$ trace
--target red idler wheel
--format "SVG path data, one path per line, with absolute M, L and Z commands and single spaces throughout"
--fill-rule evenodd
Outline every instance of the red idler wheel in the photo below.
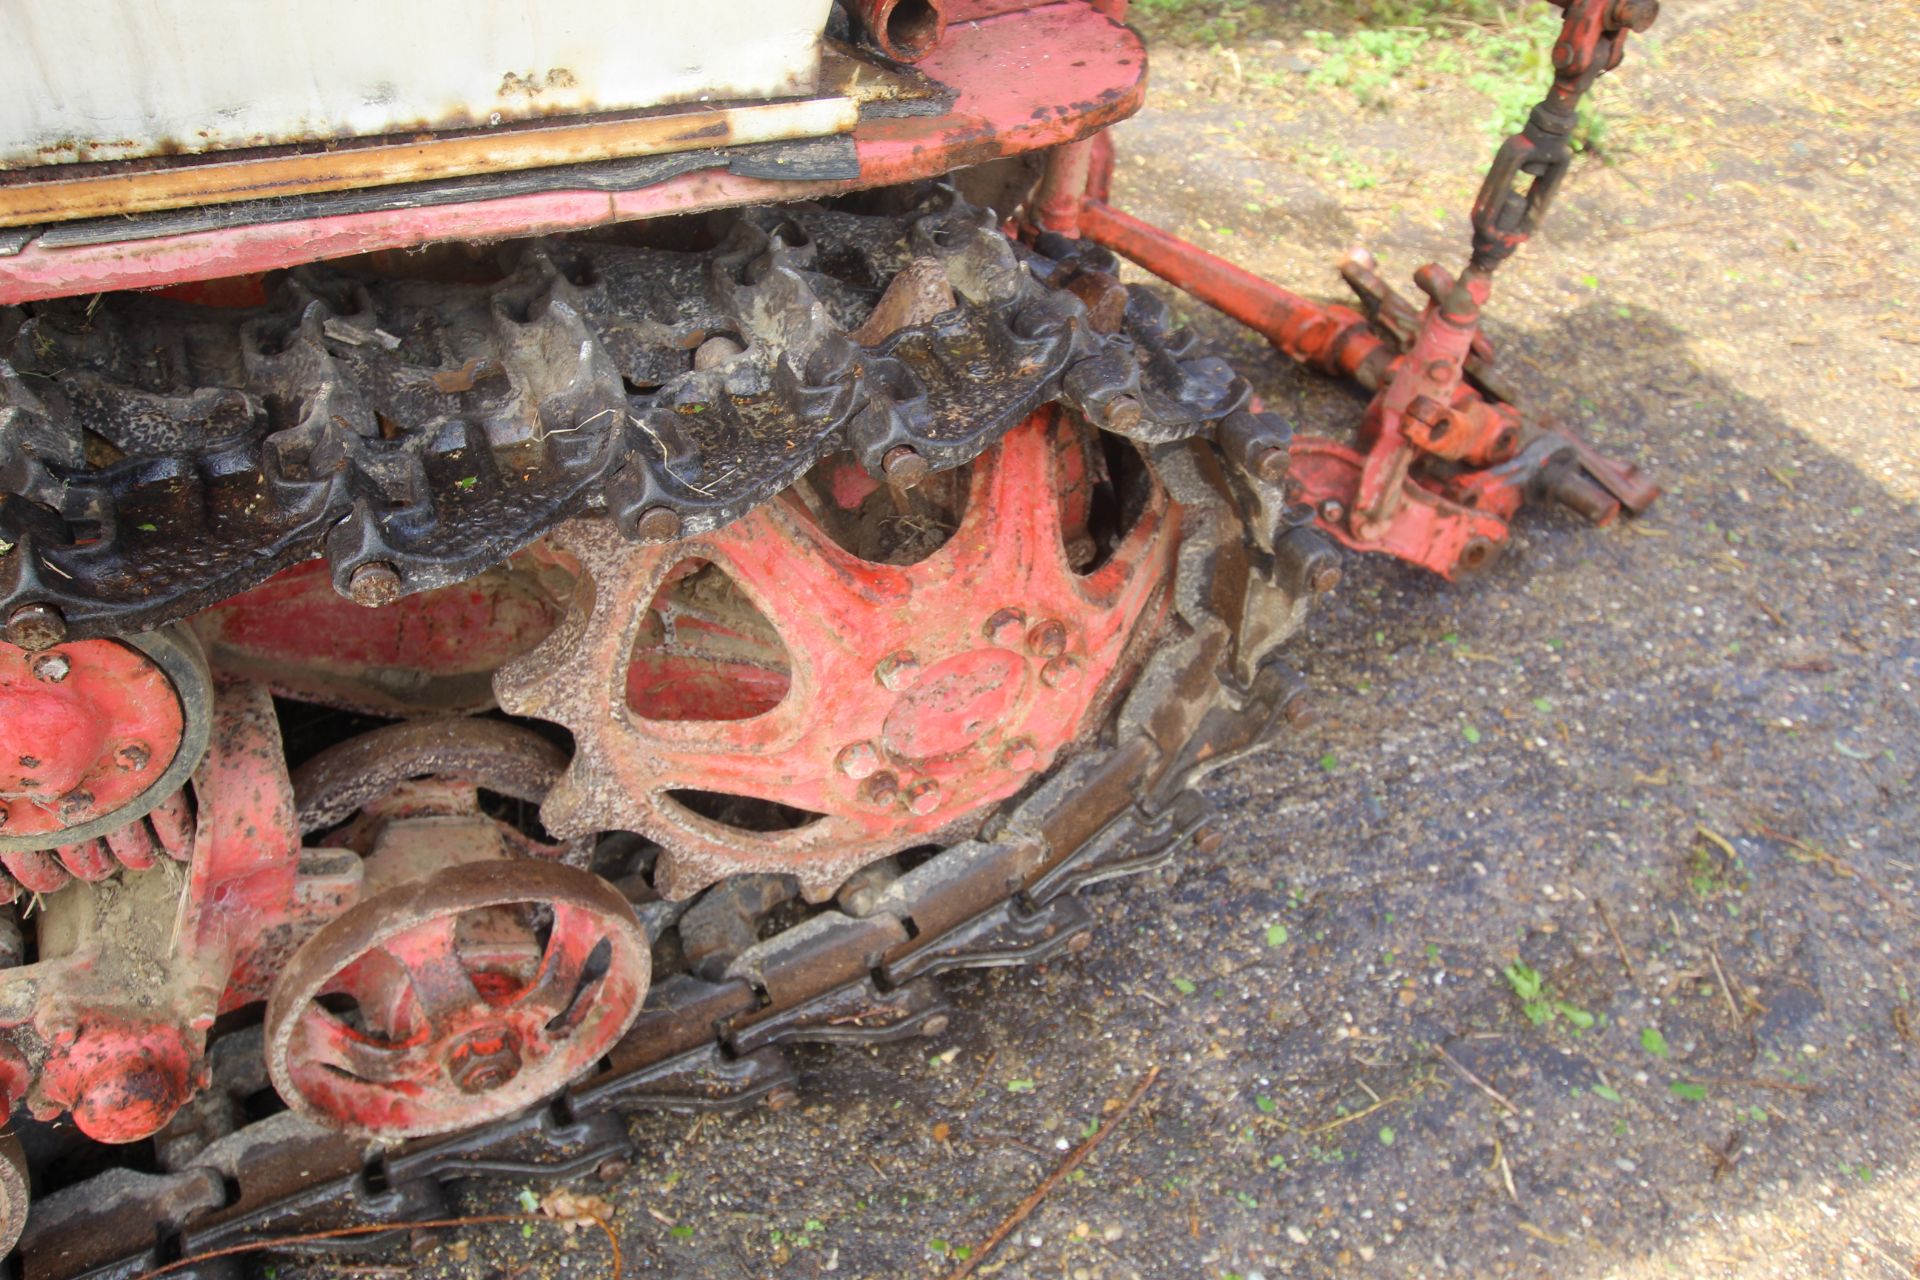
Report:
M 541 646 L 501 669 L 494 684 L 504 710 L 559 721 L 575 734 L 576 754 L 541 810 L 545 827 L 562 836 L 611 829 L 638 831 L 662 846 L 654 886 L 676 900 L 736 873 L 793 873 L 812 902 L 827 899 L 854 870 L 890 854 L 947 837 L 1053 765 L 1110 703 L 1135 636 L 1162 616 L 1180 515 L 1150 474 L 1134 520 L 1090 573 L 1075 572 L 1064 533 L 1083 478 L 1072 474 L 1082 428 L 1050 407 L 1040 410 L 972 464 L 964 513 L 951 537 L 924 559 L 905 565 L 864 560 L 837 543 L 791 491 L 719 531 L 662 547 L 634 545 L 605 520 L 569 521 L 552 540 L 583 572 L 569 614 Z M 636 641 L 658 622 L 654 603 L 692 561 L 719 567 L 777 634 L 785 680 L 736 660 L 742 638 L 689 655 L 675 667 L 635 669 Z M 696 811 L 677 792 L 768 802 L 812 817 L 782 830 L 758 830 Z M 708 718 L 668 717 L 662 705 L 713 706 Z M 637 703 L 635 686 L 656 696 Z
M 290 1107 L 327 1126 L 391 1139 L 461 1130 L 523 1110 L 591 1070 L 636 1018 L 650 979 L 650 947 L 624 896 L 589 872 L 554 863 L 489 859 L 450 866 L 362 901 L 323 927 L 294 954 L 270 992 L 265 1024 L 268 1067 L 275 1087 Z
M 126 640 L 98 639 L 61 644 L 36 652 L 0 642 L 0 856 L 23 885 L 40 893 L 61 887 L 69 873 L 94 880 L 114 866 L 109 849 L 96 841 L 115 836 L 137 861 L 153 842 L 124 829 L 178 794 L 207 749 L 212 686 L 200 645 L 184 628 L 175 627 Z M 52 850 L 60 852 L 47 858 L 17 857 Z

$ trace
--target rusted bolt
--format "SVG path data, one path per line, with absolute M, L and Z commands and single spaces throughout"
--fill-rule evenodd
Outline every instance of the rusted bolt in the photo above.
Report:
M 427 1228 L 415 1228 L 410 1232 L 407 1247 L 410 1254 L 415 1257 L 422 1257 L 438 1248 L 441 1242 L 440 1232 Z
M 1659 0 L 1616 0 L 1609 12 L 1609 25 L 1616 27 L 1625 27 L 1635 32 L 1643 32 L 1650 28 L 1659 15 Z
M 1018 738 L 1007 743 L 1002 752 L 1002 761 L 1007 768 L 1023 772 L 1033 769 L 1037 761 L 1037 751 L 1034 744 L 1028 739 Z
M 911 686 L 918 677 L 920 665 L 914 654 L 908 651 L 899 651 L 881 660 L 876 668 L 875 677 L 882 686 L 892 691 L 899 692 Z
M 1049 660 L 1042 669 L 1042 680 L 1048 687 L 1060 690 L 1069 690 L 1079 683 L 1082 672 L 1082 664 L 1075 658 L 1068 656 L 1057 656 Z
M 1335 499 L 1326 499 L 1321 502 L 1317 509 L 1319 518 L 1329 524 L 1337 525 L 1343 522 L 1346 516 L 1346 510 L 1343 503 Z
M 1269 446 L 1256 451 L 1250 459 L 1251 470 L 1258 478 L 1269 483 L 1278 483 L 1285 479 L 1288 472 L 1290 458 L 1287 450 L 1276 446 Z
M 682 522 L 678 514 L 669 508 L 657 506 L 643 511 L 635 522 L 634 531 L 638 540 L 644 543 L 657 544 L 674 541 L 681 536 Z
M 71 662 L 63 653 L 44 654 L 33 661 L 32 670 L 35 677 L 43 682 L 54 683 L 63 682 L 71 672 Z
M 771 1090 L 765 1097 L 765 1105 L 771 1111 L 781 1111 L 797 1102 L 799 1098 L 797 1091 L 789 1085 L 780 1085 Z
M 1500 549 L 1498 545 L 1484 537 L 1477 536 L 1470 539 L 1463 548 L 1458 559 L 1458 568 L 1464 572 L 1472 572 L 1483 568 L 1497 557 Z
M 836 766 L 843 775 L 856 780 L 868 778 L 879 769 L 879 757 L 873 746 L 865 742 L 859 742 L 843 748 L 836 757 Z
M 609 1157 L 598 1164 L 594 1171 L 596 1179 L 602 1182 L 614 1182 L 624 1177 L 631 1169 L 630 1162 L 620 1157 Z
M 920 1033 L 923 1037 L 930 1038 L 937 1037 L 945 1033 L 950 1024 L 949 1015 L 942 1013 L 937 1013 L 926 1019 L 920 1026 Z
M 861 788 L 862 797 L 869 803 L 880 806 L 891 805 L 898 796 L 900 789 L 897 777 L 892 772 L 880 772 L 866 779 Z
M 1086 951 L 1093 941 L 1091 933 L 1083 931 L 1075 934 L 1067 940 L 1066 947 L 1068 952 L 1076 954 Z
M 1104 412 L 1108 428 L 1123 434 L 1131 431 L 1138 427 L 1144 415 L 1143 407 L 1137 398 L 1125 394 L 1113 398 L 1106 403 Z
M 718 334 L 704 340 L 695 350 L 692 363 L 695 371 L 709 371 L 727 362 L 744 351 L 744 345 L 731 335 Z
M 355 567 L 350 576 L 348 594 L 355 604 L 369 608 L 380 607 L 395 602 L 401 596 L 401 580 L 397 571 L 390 563 L 371 561 Z
M 902 488 L 912 488 L 924 480 L 930 472 L 929 464 L 912 447 L 901 445 L 890 450 L 883 456 L 882 469 L 889 484 Z
M 1025 630 L 1026 616 L 1022 610 L 1015 608 L 1004 608 L 991 615 L 983 626 L 983 634 L 992 642 L 1003 647 L 1016 647 L 1021 643 Z
M 914 785 L 908 793 L 908 806 L 913 813 L 923 816 L 930 814 L 939 807 L 941 800 L 941 792 L 938 784 L 930 780 L 925 780 Z
M 1196 830 L 1192 838 L 1194 847 L 1201 853 L 1210 855 L 1218 851 L 1224 840 L 1223 833 L 1211 826 L 1204 826 Z
M 1443 358 L 1430 361 L 1425 371 L 1428 377 L 1435 382 L 1445 382 L 1451 379 L 1453 372 L 1453 364 Z
M 7 641 L 27 651 L 39 651 L 60 643 L 66 635 L 66 625 L 62 616 L 55 607 L 42 603 L 19 606 L 9 615 L 6 630 Z
M 1314 567 L 1309 574 L 1308 583 L 1309 589 L 1317 594 L 1326 594 L 1334 590 L 1342 579 L 1342 571 L 1336 564 L 1327 563 Z
M 1068 637 L 1065 625 L 1057 620 L 1048 619 L 1038 623 L 1026 634 L 1029 651 L 1040 656 L 1051 658 L 1058 656 L 1065 650 Z
M 1288 698 L 1282 708 L 1282 715 L 1289 725 L 1300 726 L 1311 718 L 1311 708 L 1306 697 L 1299 695 Z
M 449 1063 L 449 1073 L 456 1087 L 468 1094 L 483 1093 L 502 1087 L 516 1077 L 523 1063 L 504 1031 L 478 1031 L 454 1048 Z
M 60 798 L 60 816 L 62 821 L 70 824 L 89 817 L 92 813 L 96 799 L 92 793 L 82 788 L 77 788 Z
M 135 742 L 124 745 L 115 752 L 116 767 L 122 772 L 141 772 L 148 766 L 151 755 L 149 748 L 143 743 Z

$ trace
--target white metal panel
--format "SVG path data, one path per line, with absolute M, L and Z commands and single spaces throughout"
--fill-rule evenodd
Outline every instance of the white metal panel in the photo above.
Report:
M 828 0 L 0 0 L 0 167 L 106 160 L 476 125 L 582 112 L 630 109 L 680 101 L 775 97 L 813 90 Z

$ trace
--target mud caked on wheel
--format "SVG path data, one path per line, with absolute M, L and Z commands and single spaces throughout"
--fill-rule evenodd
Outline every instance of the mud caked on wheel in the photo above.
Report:
M 363 898 L 304 942 L 272 985 L 265 1017 L 267 1064 L 275 1088 L 290 1107 L 326 1125 L 390 1139 L 451 1131 L 514 1113 L 562 1088 L 597 1063 L 638 1014 L 651 969 L 647 942 L 624 896 L 593 874 L 557 860 L 571 850 L 534 841 L 481 809 L 481 791 L 537 800 L 551 778 L 553 748 L 524 729 L 485 720 L 392 726 L 349 741 L 309 763 L 295 779 L 306 824 L 324 822 L 351 803 L 358 811 L 329 835 L 365 854 Z

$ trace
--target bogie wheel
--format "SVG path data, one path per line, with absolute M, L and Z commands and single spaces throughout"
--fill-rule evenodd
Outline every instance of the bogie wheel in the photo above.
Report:
M 269 1073 L 287 1105 L 330 1127 L 394 1138 L 448 1132 L 512 1114 L 562 1089 L 594 1066 L 637 1017 L 650 977 L 649 945 L 626 899 L 606 882 L 584 871 L 556 863 L 492 859 L 453 865 L 378 893 L 324 926 L 295 953 L 270 994 L 265 1025 Z

